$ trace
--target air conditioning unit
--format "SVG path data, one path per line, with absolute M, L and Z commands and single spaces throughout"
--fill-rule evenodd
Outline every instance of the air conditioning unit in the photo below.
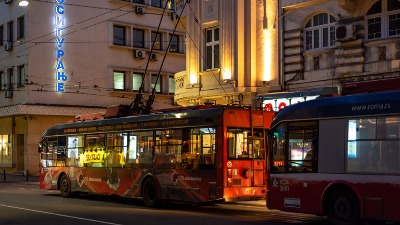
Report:
M 355 40 L 355 25 L 351 24 L 346 24 L 348 25 L 340 25 L 336 26 L 335 30 L 336 36 L 336 40 L 338 41 Z
M 137 58 L 144 59 L 145 58 L 145 54 L 146 52 L 142 50 L 134 50 L 134 57 Z
M 5 51 L 11 51 L 12 49 L 12 42 L 8 42 L 8 41 L 4 43 L 4 47 Z
M 11 4 L 12 2 L 12 0 L 4 0 L 4 3 L 7 4 Z
M 135 14 L 141 14 L 142 15 L 146 13 L 145 8 L 142 6 L 136 6 L 135 12 L 137 13 Z
M 158 55 L 156 53 L 152 53 L 150 56 L 150 60 L 155 61 L 159 60 L 158 59 Z
M 13 97 L 13 91 L 11 90 L 6 90 L 5 93 L 5 98 L 9 98 Z

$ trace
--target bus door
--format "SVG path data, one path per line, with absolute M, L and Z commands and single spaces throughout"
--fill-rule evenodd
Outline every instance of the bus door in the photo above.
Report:
M 264 133 L 263 129 L 254 129 L 253 131 L 250 129 L 231 128 L 227 130 L 228 160 L 227 164 L 228 176 L 228 186 L 246 187 L 259 186 L 265 185 L 265 152 Z

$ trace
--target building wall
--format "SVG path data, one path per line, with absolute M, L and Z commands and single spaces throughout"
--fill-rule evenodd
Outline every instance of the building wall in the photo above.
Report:
M 315 88 L 336 87 L 341 90 L 343 85 L 351 83 L 369 80 L 383 80 L 400 76 L 399 64 L 400 54 L 398 54 L 400 48 L 398 37 L 400 35 L 388 36 L 388 22 L 382 21 L 382 37 L 371 39 L 368 36 L 368 18 L 367 11 L 378 1 L 372 0 L 320 1 L 316 0 L 308 1 L 301 1 L 287 0 L 282 2 L 283 34 L 283 50 L 284 54 L 283 73 L 285 84 L 285 90 L 290 91 L 301 91 Z M 323 48 L 311 49 L 306 49 L 306 25 L 309 20 L 321 13 L 325 13 L 332 16 L 337 21 L 332 24 L 336 32 L 338 32 L 338 27 L 345 27 L 349 29 L 347 37 L 336 40 L 333 46 Z M 386 18 L 386 14 L 381 18 Z M 399 10 L 393 12 L 399 12 Z
M 239 0 L 231 1 L 213 0 L 209 1 L 202 0 L 198 1 L 191 1 L 187 8 L 185 19 L 187 35 L 186 41 L 187 67 L 185 71 L 180 73 L 175 76 L 177 87 L 174 101 L 181 105 L 193 105 L 211 102 L 218 104 L 233 104 L 256 105 L 255 98 L 256 94 L 268 90 L 279 90 L 278 61 L 278 26 L 275 21 L 277 17 L 277 1 L 249 0 Z M 206 34 L 208 29 L 219 28 L 219 65 L 211 69 L 207 69 L 205 65 L 207 61 L 206 46 L 207 39 Z M 264 13 L 269 24 L 264 28 Z M 183 6 L 186 1 L 175 1 Z M 263 8 L 267 7 L 265 14 Z M 266 63 L 267 58 L 271 60 Z M 269 44 L 266 50 L 266 43 Z
M 166 9 L 161 23 L 163 8 L 150 6 L 150 0 L 143 1 L 146 4 L 137 4 L 124 1 L 97 0 L 93 1 L 66 0 L 60 3 L 52 2 L 31 1 L 28 7 L 19 7 L 17 3 L 5 4 L 0 0 L 0 26 L 3 26 L 2 41 L 0 45 L 0 71 L 2 83 L 6 86 L 0 90 L 0 120 L 6 120 L 5 124 L 15 124 L 0 126 L 0 134 L 15 134 L 12 144 L 15 153 L 12 165 L 5 165 L 9 171 L 20 171 L 36 173 L 38 162 L 37 144 L 44 130 L 54 124 L 68 121 L 76 115 L 80 114 L 104 112 L 108 105 L 131 104 L 138 92 L 133 86 L 132 73 L 143 73 L 145 82 L 142 93 L 146 99 L 152 93 L 151 76 L 160 74 L 161 91 L 157 93 L 152 108 L 156 109 L 174 107 L 173 95 L 170 91 L 174 88 L 168 79 L 176 73 L 185 69 L 184 30 L 174 30 L 175 24 L 171 18 L 172 10 Z M 151 31 L 161 33 L 161 49 L 153 51 L 158 60 L 149 60 L 152 41 Z M 144 30 L 144 47 L 133 47 L 133 28 Z M 179 52 L 168 52 L 164 58 L 171 34 L 179 36 Z M 114 85 L 114 71 L 124 72 L 123 89 L 116 89 Z M 115 44 L 116 34 L 113 30 L 115 26 L 123 27 L 125 44 Z M 19 38 L 19 19 L 24 17 L 24 37 Z M 8 41 L 9 30 L 7 24 L 13 20 L 14 38 Z M 23 65 L 25 78 L 21 83 L 19 70 Z M 144 52 L 144 58 L 135 57 L 136 49 Z M 12 42 L 12 49 L 4 50 L 5 42 Z M 138 6 L 144 9 L 144 14 L 135 12 Z M 12 67 L 14 75 L 9 79 L 8 72 Z M 57 76 L 58 72 L 64 73 L 64 80 Z M 63 87 L 57 89 L 57 83 L 63 83 Z M 62 32 L 57 32 L 57 27 L 62 28 Z M 22 161 L 23 168 L 19 167 Z

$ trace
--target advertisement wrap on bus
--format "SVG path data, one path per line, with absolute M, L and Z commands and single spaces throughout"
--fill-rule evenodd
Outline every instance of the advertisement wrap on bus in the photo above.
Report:
M 387 92 L 323 98 L 296 104 L 284 109 L 276 115 L 271 124 L 271 128 L 268 135 L 269 157 L 267 184 L 267 207 L 271 209 L 327 216 L 331 224 L 340 225 L 344 224 L 349 225 L 361 224 L 365 221 L 380 221 L 399 222 L 400 197 L 395 194 L 400 192 L 400 91 Z
M 45 133 L 39 145 L 41 171 L 40 188 L 60 190 L 62 196 L 67 197 L 78 192 L 138 197 L 142 198 L 147 207 L 156 207 L 165 202 L 179 202 L 197 204 L 250 199 L 264 199 L 266 192 L 266 132 L 273 117 L 273 112 L 241 107 L 204 106 L 197 108 L 181 109 L 146 115 L 111 118 L 81 121 L 57 125 L 49 128 Z

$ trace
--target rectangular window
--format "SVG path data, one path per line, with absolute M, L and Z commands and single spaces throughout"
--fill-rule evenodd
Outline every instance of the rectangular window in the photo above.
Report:
M 382 37 L 381 36 L 381 18 L 379 17 L 375 18 L 368 19 L 368 39 L 373 39 Z
M 80 167 L 80 158 L 81 154 L 83 157 L 84 149 L 84 144 L 83 139 L 84 141 L 84 136 L 69 136 L 67 139 L 68 145 L 67 152 L 67 156 L 66 165 L 69 166 L 73 166 Z
M 162 75 L 161 74 L 159 78 L 158 79 L 158 75 L 152 75 L 151 78 L 151 88 L 154 89 L 155 87 L 156 92 L 159 93 L 161 92 L 161 79 Z
M 144 4 L 144 0 L 132 0 L 133 4 L 134 3 Z
M 398 162 L 400 154 L 400 117 L 382 117 L 380 118 L 373 118 L 353 119 L 348 121 L 347 162 L 347 172 L 363 173 L 396 174 L 400 172 L 400 165 Z
M 9 68 L 8 70 L 7 68 L 7 81 L 5 89 L 8 90 L 13 90 L 13 83 L 14 77 L 13 72 L 14 74 L 13 68 Z
M 124 72 L 120 72 L 114 71 L 114 90 L 124 90 L 125 88 L 125 80 L 124 78 L 125 74 Z
M 171 44 L 170 45 L 170 52 L 179 52 L 179 36 L 177 35 L 170 35 Z
M 106 156 L 105 149 L 105 135 L 103 134 L 96 134 L 92 135 L 86 135 L 85 142 L 85 147 L 83 159 L 81 159 L 81 161 L 85 167 L 104 167 L 104 161 Z
M 5 89 L 5 76 L 4 71 L 0 71 L 0 91 L 6 90 Z
M 206 58 L 205 69 L 207 70 L 219 68 L 219 28 L 212 28 L 206 30 Z
M 318 127 L 317 122 L 305 122 L 303 123 L 293 123 L 289 124 L 288 133 L 288 146 L 289 150 L 288 155 L 288 172 L 317 172 L 317 149 L 318 145 L 317 142 L 318 138 L 317 127 Z
M 126 45 L 125 38 L 125 27 L 119 26 L 114 26 L 113 29 L 114 34 L 113 37 L 113 41 L 114 45 Z
M 3 37 L 4 33 L 4 30 L 3 25 L 0 25 L 0 46 L 3 46 L 4 39 L 4 35 Z
M 151 6 L 161 8 L 162 7 L 161 2 L 162 4 L 162 0 L 151 0 Z
M 20 65 L 22 66 L 18 66 L 17 71 L 18 80 L 17 85 L 19 87 L 24 86 L 26 82 L 25 73 L 25 69 L 24 65 Z
M 141 87 L 143 78 L 143 74 L 135 73 L 133 73 L 132 76 L 132 90 L 135 91 L 139 91 L 140 87 Z
M 157 32 L 151 32 L 151 37 L 153 49 L 157 50 L 161 50 L 162 47 L 161 42 L 162 38 L 161 37 L 161 33 Z
M 144 30 L 138 29 L 133 29 L 133 47 L 145 48 L 143 47 L 145 47 L 144 42 Z
M 11 135 L 0 135 L 0 164 L 2 164 L 2 166 L 11 166 L 12 162 L 12 158 L 13 152 L 12 153 Z
M 125 159 L 127 155 L 128 145 L 128 137 L 127 133 L 115 133 L 113 134 L 107 134 L 106 146 L 105 159 L 104 166 L 107 167 L 123 167 L 125 164 Z
M 25 29 L 24 16 L 17 18 L 17 39 L 21 39 L 25 37 Z
M 396 13 L 398 14 L 389 15 L 389 36 L 393 36 L 400 35 L 400 13 Z
M 11 22 L 8 22 L 8 31 L 7 40 L 5 41 L 13 42 L 14 40 L 14 32 L 13 21 L 9 21 Z
M 263 134 L 262 130 L 253 130 L 254 136 L 253 138 L 251 130 L 235 128 L 236 129 L 228 129 L 227 135 L 228 149 L 229 159 L 242 159 L 257 158 L 261 158 L 265 155 L 265 151 L 263 139 Z
M 153 158 L 154 136 L 154 135 L 153 131 L 145 131 L 143 132 L 135 132 L 130 134 L 130 144 L 129 148 L 128 161 L 129 163 L 133 163 L 135 162 L 139 164 L 140 168 L 147 168 L 152 164 Z
M 66 138 L 65 136 L 61 136 L 59 137 L 51 137 L 47 138 L 46 145 L 46 146 L 43 152 L 41 152 L 40 158 L 42 166 L 44 167 L 59 166 L 65 166 L 66 162 Z
M 174 76 L 169 76 L 169 94 L 174 94 L 175 92 L 175 81 Z

